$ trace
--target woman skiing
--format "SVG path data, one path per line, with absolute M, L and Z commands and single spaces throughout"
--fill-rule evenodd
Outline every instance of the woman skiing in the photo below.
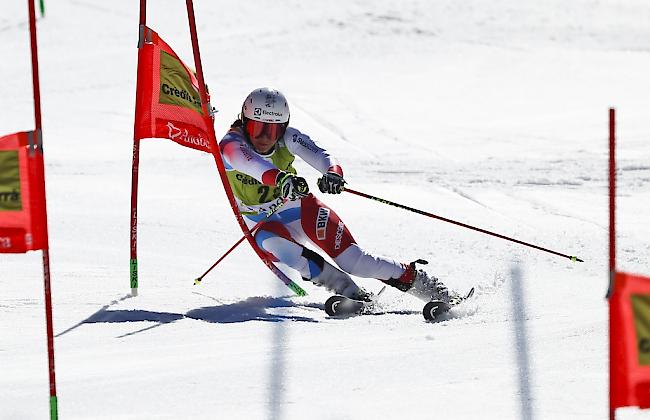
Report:
M 298 175 L 292 164 L 297 155 L 323 175 L 317 182 L 320 192 L 339 195 L 345 187 L 343 170 L 334 158 L 307 135 L 288 125 L 290 116 L 288 102 L 281 92 L 268 88 L 258 88 L 249 94 L 243 104 L 241 114 L 219 144 L 226 168 L 228 178 L 240 211 L 250 229 L 261 220 L 265 220 L 253 235 L 260 248 L 272 258 L 298 271 L 302 278 L 338 294 L 357 300 L 370 300 L 371 295 L 356 284 L 349 275 L 375 279 L 425 300 L 439 300 L 449 302 L 450 294 L 445 286 L 437 279 L 418 269 L 415 264 L 427 264 L 422 259 L 407 264 L 388 258 L 371 254 L 360 247 L 344 223 L 334 211 L 311 194 L 306 180 Z M 310 242 L 329 255 L 339 268 L 332 265 L 318 253 L 307 247 Z

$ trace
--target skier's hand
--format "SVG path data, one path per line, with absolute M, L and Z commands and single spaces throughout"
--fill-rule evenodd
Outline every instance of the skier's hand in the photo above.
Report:
M 278 176 L 277 186 L 279 187 L 283 198 L 293 201 L 305 197 L 309 194 L 309 188 L 306 180 L 302 177 L 297 176 L 290 173 L 281 172 Z
M 342 176 L 337 173 L 332 172 L 328 172 L 318 179 L 317 184 L 321 192 L 325 193 L 334 194 L 340 194 L 344 189 L 344 184 L 346 183 Z

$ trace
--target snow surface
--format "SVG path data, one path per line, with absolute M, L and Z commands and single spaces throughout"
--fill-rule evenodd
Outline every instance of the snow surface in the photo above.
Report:
M 243 244 L 197 287 L 191 282 L 241 236 L 223 192 L 212 157 L 162 140 L 143 141 L 141 153 L 139 229 L 140 296 L 129 297 L 129 207 L 138 25 L 137 1 L 60 0 L 46 2 L 47 16 L 39 21 L 39 47 L 53 292 L 57 385 L 60 419 L 594 419 L 607 417 L 608 395 L 607 307 L 607 114 L 612 105 L 619 114 L 619 269 L 650 275 L 650 120 L 650 4 L 646 0 L 496 1 L 464 0 L 221 2 L 195 1 L 204 72 L 218 113 L 215 128 L 220 137 L 236 115 L 245 95 L 256 86 L 272 85 L 286 92 L 292 108 L 292 123 L 335 152 L 344 166 L 349 187 L 585 259 L 583 265 L 347 194 L 324 197 L 367 249 L 405 261 L 428 258 L 428 269 L 458 291 L 477 286 L 476 298 L 434 325 L 423 321 L 420 302 L 390 289 L 382 296 L 382 314 L 341 320 L 328 318 L 321 307 L 328 293 L 303 282 L 310 295 L 298 299 Z M 48 383 L 40 251 L 24 255 L 0 255 L 0 419 L 42 419 L 48 416 Z M 0 16 L 0 133 L 33 129 L 27 12 L 24 0 L 3 0 Z M 150 1 L 147 22 L 189 63 L 193 63 L 184 1 Z M 619 418 L 650 418 L 649 413 L 625 408 Z M 299 162 L 313 189 L 318 174 Z M 379 281 L 359 280 L 369 290 L 378 291 Z

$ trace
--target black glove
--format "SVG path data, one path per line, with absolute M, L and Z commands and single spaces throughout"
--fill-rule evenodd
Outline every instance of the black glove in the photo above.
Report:
M 306 197 L 309 193 L 309 188 L 306 180 L 302 177 L 297 176 L 290 173 L 280 172 L 277 177 L 277 185 L 280 189 L 282 197 L 292 201 Z
M 325 193 L 336 194 L 340 194 L 344 189 L 344 184 L 346 183 L 342 176 L 336 173 L 332 172 L 328 172 L 319 179 L 317 183 L 319 188 L 321 192 Z

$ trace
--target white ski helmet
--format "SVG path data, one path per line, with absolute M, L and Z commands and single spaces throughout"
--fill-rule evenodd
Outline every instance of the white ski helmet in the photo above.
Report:
M 249 94 L 245 100 L 242 107 L 242 116 L 245 123 L 246 119 L 266 123 L 283 123 L 285 124 L 289 122 L 289 108 L 288 103 L 284 95 L 277 90 L 265 87 L 256 89 Z

